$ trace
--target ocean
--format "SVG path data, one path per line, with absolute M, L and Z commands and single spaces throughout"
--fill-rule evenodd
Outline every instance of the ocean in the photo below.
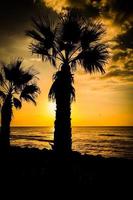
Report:
M 81 152 L 83 154 L 100 155 L 106 157 L 116 157 L 129 158 L 133 159 L 133 127 L 95 127 L 84 126 L 80 127 L 73 127 L 72 130 L 72 136 L 73 144 L 72 146 L 73 150 Z M 41 149 L 45 148 L 50 149 L 51 149 L 51 141 L 53 141 L 53 135 L 54 129 L 51 127 L 12 127 L 11 130 L 11 145 L 15 145 L 23 147 L 33 147 Z

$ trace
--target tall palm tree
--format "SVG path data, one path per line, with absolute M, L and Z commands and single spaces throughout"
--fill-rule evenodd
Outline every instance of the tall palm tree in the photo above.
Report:
M 39 88 L 36 83 L 37 76 L 37 72 L 34 71 L 33 68 L 25 69 L 21 66 L 22 64 L 22 59 L 19 58 L 8 64 L 1 63 L 0 78 L 0 92 L 1 112 L 1 123 L 0 144 L 0 148 L 3 149 L 8 150 L 10 145 L 10 125 L 13 114 L 13 105 L 16 109 L 20 109 L 22 106 L 22 100 L 24 100 L 28 102 L 30 101 L 34 103 L 36 105 L 35 97 L 36 99 L 38 92 L 39 94 Z
M 108 49 L 106 44 L 101 42 L 101 38 L 105 32 L 105 30 L 102 24 L 98 22 L 90 22 L 86 19 L 80 15 L 74 10 L 68 10 L 60 15 L 55 22 L 48 17 L 41 16 L 37 19 L 33 19 L 33 29 L 28 31 L 27 30 L 27 35 L 31 37 L 35 42 L 31 43 L 30 48 L 33 54 L 41 55 L 42 61 L 49 61 L 57 70 L 53 77 L 53 83 L 49 93 L 49 99 L 56 100 L 56 115 L 54 137 L 54 150 L 58 152 L 70 152 L 72 144 L 71 133 L 71 104 L 75 97 L 75 90 L 73 86 L 74 81 L 73 74 L 79 65 L 84 68 L 85 71 L 90 73 L 97 72 L 97 71 L 103 73 L 105 72 L 103 67 L 106 63 L 108 56 Z

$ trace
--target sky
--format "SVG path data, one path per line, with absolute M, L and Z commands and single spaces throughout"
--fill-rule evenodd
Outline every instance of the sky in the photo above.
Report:
M 0 5 L 0 60 L 8 63 L 11 60 L 17 57 L 23 57 L 24 59 L 23 65 L 26 67 L 33 66 L 39 73 L 39 85 L 41 90 L 41 94 L 37 99 L 37 106 L 24 102 L 21 110 L 14 110 L 12 125 L 15 126 L 53 126 L 55 115 L 55 105 L 51 102 L 48 101 L 48 92 L 52 83 L 52 76 L 55 70 L 49 63 L 42 62 L 41 59 L 31 54 L 28 47 L 32 40 L 25 35 L 25 30 L 30 29 L 32 25 L 30 17 L 38 15 L 43 9 L 43 12 L 55 12 L 60 13 L 62 9 L 69 7 L 81 9 L 88 19 L 93 18 L 93 19 L 102 21 L 106 28 L 106 34 L 103 39 L 108 43 L 110 50 L 110 58 L 105 68 L 106 73 L 102 75 L 98 73 L 93 75 L 87 74 L 79 66 L 75 74 L 76 101 L 72 105 L 72 126 L 85 126 L 126 126 L 133 125 L 133 37 L 132 39 L 133 31 L 133 1 L 129 0 L 96 0 L 98 1 L 90 0 L 46 0 L 42 1 L 38 0 L 1 0 Z

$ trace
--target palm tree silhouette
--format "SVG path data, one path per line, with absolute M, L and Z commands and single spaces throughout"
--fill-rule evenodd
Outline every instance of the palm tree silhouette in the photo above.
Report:
M 0 148 L 6 150 L 8 150 L 10 145 L 10 125 L 13 114 L 13 106 L 17 109 L 21 109 L 22 105 L 22 100 L 24 100 L 28 102 L 30 101 L 34 103 L 36 106 L 36 102 L 35 99 L 40 91 L 39 88 L 36 83 L 37 76 L 37 72 L 35 72 L 33 68 L 25 69 L 21 66 L 21 65 L 23 61 L 20 57 L 9 64 L 7 64 L 1 63 L 0 80 L 0 92 L 1 112 L 1 123 L 0 144 Z
M 49 61 L 57 70 L 53 77 L 53 83 L 49 93 L 49 99 L 56 100 L 56 115 L 54 137 L 54 150 L 58 152 L 70 152 L 72 144 L 71 133 L 71 104 L 75 97 L 75 90 L 73 86 L 74 81 L 73 74 L 79 64 L 83 67 L 86 72 L 92 73 L 97 71 L 103 73 L 105 72 L 103 67 L 106 63 L 108 56 L 108 49 L 106 44 L 101 42 L 101 38 L 105 32 L 103 25 L 99 22 L 90 22 L 86 19 L 80 15 L 79 15 L 77 11 L 72 9 L 73 10 L 68 10 L 60 15 L 58 19 L 53 22 L 49 15 L 48 17 L 42 16 L 37 19 L 33 19 L 33 29 L 28 31 L 27 30 L 27 35 L 36 40 L 30 46 L 32 53 L 41 56 L 42 61 Z

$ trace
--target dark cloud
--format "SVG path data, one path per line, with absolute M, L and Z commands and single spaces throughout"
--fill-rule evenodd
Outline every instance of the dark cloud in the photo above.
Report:
M 85 0 L 68 0 L 68 2 L 71 7 L 75 7 L 83 9 L 84 15 L 88 16 L 89 17 L 98 17 L 100 13 L 100 8 L 98 2 L 101 2 L 97 0 L 98 1 L 90 0 L 91 1 Z
M 22 28 L 22 27 L 26 25 L 29 20 L 31 16 L 34 12 L 34 5 L 33 0 L 24 0 L 20 1 L 16 0 L 9 1 L 5 0 L 5 1 L 2 0 L 0 3 L 0 24 L 1 30 L 6 31 L 4 30 L 11 32 L 15 32 Z
M 133 71 L 133 60 L 130 60 L 126 63 L 125 63 L 124 67 L 126 70 Z
M 131 0 L 67 0 L 67 1 L 71 7 L 76 7 L 85 8 L 86 11 L 88 8 L 88 13 L 92 11 L 92 9 L 95 13 L 97 10 L 101 11 L 101 13 L 103 16 L 111 19 L 114 20 L 115 23 L 119 23 L 127 21 L 133 21 L 132 16 L 133 18 L 133 1 Z
M 126 57 L 127 55 L 128 57 L 128 53 L 125 51 L 119 51 L 119 52 L 114 54 L 112 57 L 112 58 L 114 62 L 122 59 Z
M 25 33 L 24 34 L 25 29 L 29 26 L 31 17 L 35 11 L 35 7 L 33 1 L 34 0 L 20 0 L 22 1 L 14 0 L 11 1 L 3 0 L 0 3 L 0 50 L 6 47 L 8 52 L 8 48 L 13 42 L 14 44 L 18 37 L 19 38 L 24 37 Z
M 87 4 L 87 0 L 68 0 L 68 3 L 73 7 L 85 7 Z
M 105 74 L 102 78 L 103 79 L 111 78 L 115 78 L 127 80 L 130 78 L 131 79 L 133 79 L 133 71 L 131 70 L 132 71 L 125 69 L 116 69 L 114 70 L 113 70 Z
M 104 15 L 107 17 L 108 17 L 112 18 L 114 14 L 114 21 L 117 23 L 121 23 L 122 21 L 122 23 L 126 21 L 132 21 L 133 19 L 132 20 L 133 12 L 133 1 L 131 0 L 106 0 L 106 3 L 105 3 L 103 11 L 104 11 Z
M 0 5 L 0 46 L 7 44 L 12 43 L 14 39 L 22 37 L 26 36 L 25 35 L 25 30 L 28 29 L 31 23 L 31 18 L 36 15 L 40 12 L 41 12 L 42 7 L 45 11 L 49 9 L 45 7 L 45 4 L 43 4 L 43 8 L 41 2 L 36 2 L 35 4 L 35 0 L 1 0 Z
M 113 56 L 115 57 L 116 55 L 116 61 L 122 61 L 121 59 L 123 59 L 123 61 L 120 65 L 122 66 L 114 65 L 113 65 L 109 67 L 109 71 L 101 78 L 105 79 L 114 78 L 118 80 L 118 81 L 121 80 L 128 82 L 133 82 L 133 55 L 132 51 L 129 51 L 129 53 L 125 52 L 125 55 L 124 52 L 117 53 L 117 54 Z
M 133 69 L 133 29 L 132 22 L 130 25 L 124 33 L 118 35 L 115 39 L 117 43 L 118 44 L 114 47 L 119 51 L 113 55 L 113 60 L 116 61 L 120 60 L 124 62 L 125 60 L 125 65 L 124 65 L 127 70 L 129 70 Z
M 67 2 L 68 2 L 70 6 L 74 7 L 78 7 L 83 8 L 87 6 L 88 5 L 92 5 L 94 7 L 98 7 L 99 6 L 100 7 L 102 0 L 67 0 Z
M 131 25 L 125 32 L 121 34 L 116 37 L 116 42 L 117 40 L 118 46 L 119 48 L 125 50 L 128 48 L 129 49 L 133 49 L 133 24 L 131 24 Z
M 113 21 L 115 23 L 119 26 L 121 27 L 122 33 L 115 37 L 115 42 L 116 40 L 117 44 L 115 48 L 119 49 L 119 52 L 113 56 L 114 61 L 116 61 L 124 58 L 125 57 L 130 57 L 130 53 L 126 50 L 129 49 L 133 50 L 133 1 L 131 0 L 109 0 L 111 1 L 106 1 L 106 3 L 104 9 L 104 13 L 106 17 L 110 17 Z
M 117 65 L 112 65 L 112 67 L 111 65 L 109 69 L 111 70 L 115 70 L 119 68 Z
M 124 29 L 123 33 L 118 35 L 115 39 L 117 43 L 116 47 L 118 51 L 114 54 L 113 58 L 113 62 L 114 61 L 120 60 L 124 58 L 130 57 L 131 52 L 127 51 L 127 49 L 133 49 L 133 28 L 132 24 L 133 17 L 132 19 L 133 13 L 133 1 L 131 0 L 75 0 L 67 0 L 71 7 L 74 7 L 83 8 L 82 11 L 86 16 L 90 17 L 97 17 L 101 11 L 102 8 L 102 15 L 108 17 L 116 22 L 119 27 L 122 20 L 122 25 L 124 24 L 124 26 L 120 26 Z M 25 37 L 25 30 L 29 29 L 29 27 L 31 23 L 31 17 L 37 14 L 42 7 L 42 0 L 6 0 L 1 0 L 0 7 L 0 48 L 8 49 L 9 45 L 13 45 L 11 44 L 16 40 L 22 37 L 22 38 Z M 46 12 L 46 7 L 43 0 L 43 8 Z M 103 2 L 105 2 L 104 6 L 104 10 L 103 7 Z M 131 62 L 130 58 L 128 61 Z
M 22 57 L 28 60 L 31 55 L 31 54 L 28 48 L 30 43 L 30 39 L 25 35 L 25 31 L 29 29 L 32 24 L 30 19 L 34 16 L 38 15 L 42 12 L 49 12 L 52 10 L 48 8 L 47 9 L 44 3 L 42 4 L 39 0 L 36 4 L 34 0 L 1 0 L 0 5 L 0 60 L 7 61 L 7 62 L 11 59 L 15 57 Z

